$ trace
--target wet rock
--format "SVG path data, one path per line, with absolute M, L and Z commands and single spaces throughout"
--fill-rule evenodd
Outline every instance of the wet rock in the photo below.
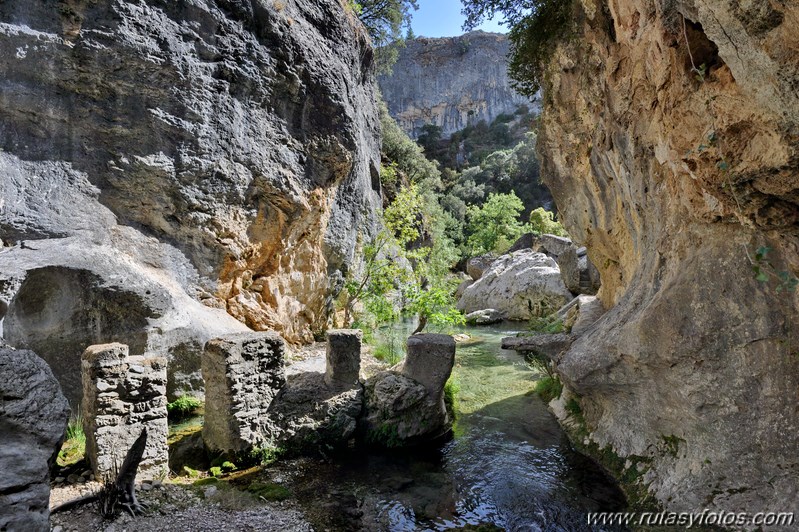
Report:
M 206 345 L 203 355 L 202 370 L 206 388 L 206 397 L 203 436 L 205 443 L 211 450 L 229 452 L 245 451 L 269 441 L 274 431 L 268 421 L 267 412 L 275 397 L 286 382 L 284 365 L 285 341 L 276 333 L 241 333 L 210 340 Z
M 295 451 L 310 451 L 346 445 L 354 436 L 357 426 L 357 421 L 363 411 L 363 388 L 357 381 L 344 389 L 339 383 L 333 386 L 328 385 L 324 374 L 310 372 L 289 376 L 287 383 L 274 400 L 267 414 L 268 422 L 272 428 L 273 441 Z
M 163 478 L 168 474 L 166 371 L 166 359 L 162 357 L 129 356 L 128 346 L 119 343 L 90 346 L 82 355 L 83 393 L 82 411 L 84 431 L 86 435 L 86 454 L 95 476 L 100 479 L 115 475 L 120 469 L 127 453 L 143 430 L 147 429 L 147 443 L 137 473 L 137 479 Z
M 408 340 L 406 357 L 399 370 L 382 372 L 367 380 L 365 384 L 365 414 L 361 424 L 368 442 L 389 447 L 396 447 L 438 437 L 449 430 L 449 421 L 443 399 L 444 387 L 451 374 L 457 344 L 451 336 L 434 334 L 412 335 Z
M 0 530 L 19 530 L 44 531 L 49 529 L 49 469 L 53 464 L 64 437 L 69 411 L 68 404 L 52 372 L 45 361 L 29 350 L 17 350 L 0 345 L 0 440 L 0 472 Z
M 466 323 L 472 325 L 485 325 L 494 324 L 503 321 L 503 317 L 501 313 L 494 309 L 484 309 L 469 313 L 465 317 Z
M 468 313 L 489 308 L 494 309 L 510 320 L 526 320 L 534 316 L 545 315 L 555 311 L 573 297 L 564 285 L 557 265 L 553 259 L 541 253 L 537 253 L 530 250 L 523 250 L 497 258 L 477 281 L 465 290 L 456 307 Z
M 557 334 L 542 334 L 529 336 L 509 337 L 503 338 L 501 344 L 502 349 L 519 351 L 543 356 L 553 360 L 557 360 L 561 353 L 569 348 L 575 339 L 571 334 L 559 333 Z
M 339 329 L 327 331 L 326 367 L 325 382 L 330 387 L 350 388 L 359 381 L 360 370 L 361 341 L 363 334 L 361 330 L 353 329 Z

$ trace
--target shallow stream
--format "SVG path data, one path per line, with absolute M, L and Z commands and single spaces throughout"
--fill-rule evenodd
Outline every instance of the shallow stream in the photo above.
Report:
M 623 510 L 624 498 L 610 479 L 591 461 L 574 452 L 546 405 L 531 391 L 538 376 L 516 352 L 501 350 L 500 339 L 516 332 L 509 326 L 462 329 L 474 340 L 458 346 L 454 374 L 460 388 L 456 401 L 457 418 L 451 440 L 431 449 L 400 452 L 355 450 L 330 460 L 304 459 L 283 462 L 270 472 L 274 479 L 288 484 L 318 530 L 380 530 L 403 531 L 460 529 L 475 530 L 591 530 L 586 524 L 586 512 Z

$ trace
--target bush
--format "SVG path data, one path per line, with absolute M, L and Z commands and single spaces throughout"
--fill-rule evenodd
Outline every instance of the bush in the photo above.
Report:
M 183 395 L 167 405 L 168 416 L 173 419 L 180 419 L 188 417 L 193 414 L 205 404 L 199 399 L 193 396 Z
M 562 392 L 563 386 L 560 380 L 554 376 L 547 376 L 537 381 L 535 388 L 535 393 L 543 400 L 548 403 L 554 399 L 559 398 Z
M 541 207 L 532 211 L 529 218 L 532 231 L 538 234 L 551 234 L 564 237 L 568 237 L 568 234 L 562 224 L 554 219 L 555 215 Z

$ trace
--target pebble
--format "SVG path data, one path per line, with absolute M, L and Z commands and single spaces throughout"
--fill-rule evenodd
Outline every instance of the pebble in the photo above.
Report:
M 141 485 L 141 489 L 144 491 L 149 491 L 151 490 L 153 486 L 149 483 L 142 483 Z

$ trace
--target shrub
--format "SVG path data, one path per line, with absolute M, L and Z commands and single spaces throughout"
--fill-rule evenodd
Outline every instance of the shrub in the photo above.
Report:
M 193 414 L 205 404 L 199 399 L 193 396 L 183 395 L 167 405 L 168 417 L 175 419 L 181 419 L 189 416 Z
M 554 399 L 559 398 L 562 392 L 563 386 L 559 379 L 554 376 L 547 376 L 537 381 L 535 388 L 535 392 L 543 400 L 548 403 Z

